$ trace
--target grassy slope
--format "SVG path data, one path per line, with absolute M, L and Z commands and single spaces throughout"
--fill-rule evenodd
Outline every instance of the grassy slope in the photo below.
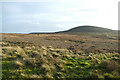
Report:
M 98 36 L 92 35 L 94 34 L 88 35 L 82 34 L 78 36 L 77 35 L 59 34 L 3 34 L 2 50 L 3 57 L 2 61 L 3 69 L 3 78 L 52 78 L 56 78 L 54 79 L 61 78 L 120 78 L 120 55 L 117 51 L 117 36 L 113 34 L 97 34 Z M 101 49 L 106 49 L 104 50 Z

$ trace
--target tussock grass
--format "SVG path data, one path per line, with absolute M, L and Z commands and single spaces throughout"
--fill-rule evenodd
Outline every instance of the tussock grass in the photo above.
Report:
M 3 66 L 3 77 L 6 78 L 15 78 L 19 76 L 20 79 L 20 77 L 25 78 L 45 78 L 43 77 L 49 78 L 53 78 L 57 79 L 62 78 L 76 78 L 74 77 L 81 78 L 107 78 L 105 77 L 111 78 L 115 77 L 113 78 L 119 77 L 120 74 L 119 71 L 120 66 L 119 61 L 120 61 L 119 57 L 120 55 L 117 53 L 104 53 L 106 54 L 100 53 L 101 54 L 95 53 L 86 53 L 78 54 L 81 52 L 77 52 L 75 55 L 71 50 L 63 49 L 58 49 L 41 47 L 40 48 L 31 46 L 33 47 L 29 47 L 21 48 L 20 47 L 11 49 L 9 48 L 3 48 L 2 50 L 3 54 L 3 58 L 2 62 Z M 9 73 L 11 75 L 5 75 Z

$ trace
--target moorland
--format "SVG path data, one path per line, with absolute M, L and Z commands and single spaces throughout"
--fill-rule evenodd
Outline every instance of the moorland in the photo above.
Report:
M 118 44 L 119 42 L 118 31 L 111 30 L 109 29 L 91 26 L 78 26 L 80 27 L 73 28 L 69 30 L 52 33 L 37 33 L 33 32 L 29 34 L 25 34 L 5 33 L 1 33 L 2 37 L 2 42 L 0 42 L 2 46 L 2 78 L 51 78 L 55 79 L 76 78 L 82 78 L 80 79 L 87 78 L 96 78 L 101 80 L 102 79 L 114 78 L 119 79 L 120 77 L 120 54 Z

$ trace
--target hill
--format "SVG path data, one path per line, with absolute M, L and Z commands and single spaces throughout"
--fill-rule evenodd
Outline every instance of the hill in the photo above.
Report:
M 79 33 L 77 32 L 82 33 L 94 33 L 92 32 L 97 33 L 117 33 L 117 31 L 116 30 L 112 30 L 110 29 L 104 28 L 93 26 L 77 26 L 79 27 L 72 28 L 68 30 L 64 31 L 56 32 L 59 33 L 75 33 L 75 32 Z
M 52 33 L 48 32 L 50 33 L 46 32 L 48 33 L 44 32 L 45 33 L 39 32 L 33 32 L 29 34 L 49 34 L 62 33 L 72 34 L 73 32 L 73 34 L 84 33 L 117 33 L 117 30 L 113 30 L 105 28 L 93 26 L 89 26 L 87 25 L 85 26 L 80 26 L 73 28 L 70 29 L 65 31 L 53 32 Z
M 88 79 L 95 80 L 93 79 L 102 80 L 100 79 L 106 80 L 111 78 L 116 80 L 120 78 L 120 53 L 118 45 L 119 43 L 118 38 L 118 34 L 113 34 L 114 31 L 109 29 L 102 28 L 91 26 L 81 26 L 79 27 L 73 28 L 69 30 L 61 32 L 56 33 L 58 34 L 52 33 L 45 33 L 39 34 L 41 33 L 29 34 L 18 34 L 2 33 L 2 42 L 0 42 L 1 47 L 2 45 L 2 51 L 1 49 L 2 55 L 2 78 L 3 80 L 7 78 L 12 79 L 19 79 L 17 78 L 24 79 L 51 79 L 55 80 L 60 79 Z
M 93 79 L 102 80 L 100 79 L 106 80 L 111 78 L 116 80 L 120 78 L 120 53 L 118 45 L 119 44 L 118 35 L 119 34 L 113 34 L 113 33 L 118 31 L 111 30 L 109 29 L 92 26 L 78 26 L 80 27 L 73 28 L 69 30 L 55 33 L 42 33 L 22 34 L 18 34 L 2 33 L 2 42 L 0 42 L 1 47 L 2 45 L 2 51 L 1 49 L 2 55 L 2 62 L 1 60 L 2 66 L 2 78 L 3 80 L 7 78 L 12 79 L 18 79 L 16 78 L 25 79 L 51 79 L 55 80 L 60 79 L 88 79 L 95 80 Z
M 0 42 L 1 47 L 2 45 L 2 51 L 1 49 L 2 55 L 2 59 L 1 63 L 2 67 L 2 80 L 11 79 L 24 79 L 22 80 L 29 79 L 27 80 L 36 79 L 47 79 L 51 79 L 55 80 L 64 79 L 77 80 L 75 79 L 85 80 L 83 79 L 90 80 L 95 80 L 93 79 L 100 80 L 107 80 L 111 79 L 118 80 L 120 77 L 120 53 L 118 47 L 118 42 L 116 34 L 105 34 L 107 35 L 99 33 L 101 34 L 97 35 L 95 33 L 93 38 L 93 34 L 82 35 L 60 34 L 4 34 L 6 33 L 2 34 L 2 42 Z

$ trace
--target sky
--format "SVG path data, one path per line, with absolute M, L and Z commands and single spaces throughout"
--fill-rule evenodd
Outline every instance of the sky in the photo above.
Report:
M 116 30 L 118 29 L 118 1 L 120 0 L 30 0 L 22 1 L 8 0 L 4 0 L 2 3 L 2 33 L 21 33 L 40 32 L 54 32 L 67 30 L 78 26 L 88 25 L 102 27 L 111 29 Z

